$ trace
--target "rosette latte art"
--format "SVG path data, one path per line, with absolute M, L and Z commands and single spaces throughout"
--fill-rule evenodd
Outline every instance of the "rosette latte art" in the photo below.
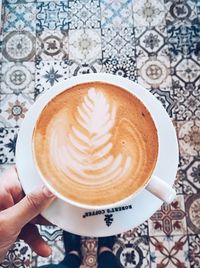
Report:
M 78 85 L 64 91 L 60 94 L 54 97 L 46 106 L 41 113 L 34 130 L 33 137 L 33 152 L 36 165 L 42 177 L 58 192 L 64 197 L 83 204 L 94 205 L 104 205 L 114 203 L 127 197 L 142 187 L 148 179 L 154 168 L 157 159 L 158 147 L 157 132 L 151 116 L 143 104 L 133 95 L 127 91 L 117 86 L 99 82 Z
M 75 126 L 71 126 L 71 131 L 66 135 L 59 135 L 56 129 L 52 132 L 52 136 L 50 149 L 50 153 L 55 162 L 55 165 L 74 181 L 90 185 L 93 184 L 103 184 L 111 180 L 118 180 L 126 174 L 131 169 L 132 157 L 130 156 L 124 156 L 122 152 L 115 156 L 110 152 L 113 146 L 112 141 L 112 135 L 110 131 L 115 126 L 116 108 L 114 105 L 110 106 L 105 97 L 101 92 L 97 92 L 94 88 L 90 88 L 87 95 L 86 95 L 82 104 L 78 106 L 75 118 L 77 124 Z M 59 145 L 62 139 L 62 146 Z

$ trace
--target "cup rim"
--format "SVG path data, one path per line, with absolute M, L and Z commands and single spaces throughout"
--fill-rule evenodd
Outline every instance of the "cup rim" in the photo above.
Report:
M 135 197 L 148 185 L 155 170 L 158 161 L 159 155 L 159 131 L 157 125 L 156 120 L 153 115 L 148 106 L 141 97 L 137 94 L 139 91 L 135 93 L 135 91 L 139 90 L 142 92 L 147 91 L 150 98 L 156 99 L 154 95 L 148 91 L 141 85 L 135 82 L 121 76 L 104 73 L 96 73 L 94 74 L 86 74 L 73 77 L 69 78 L 65 81 L 58 83 L 51 88 L 51 90 L 47 91 L 42 95 L 38 98 L 36 102 L 40 102 L 41 106 L 37 114 L 37 119 L 33 128 L 32 135 L 32 155 L 35 167 L 39 175 L 43 182 L 55 196 L 64 201 L 74 206 L 84 209 L 92 210 L 96 210 L 107 209 L 123 205 L 130 200 Z M 47 180 L 43 175 L 38 166 L 35 157 L 33 146 L 34 142 L 33 141 L 33 137 L 36 123 L 41 113 L 45 107 L 51 100 L 64 91 L 74 86 L 81 84 L 89 82 L 99 82 L 118 86 L 127 91 L 138 98 L 149 112 L 152 119 L 154 123 L 157 133 L 158 147 L 158 151 L 155 164 L 153 169 L 149 176 L 145 181 L 145 183 L 140 186 L 135 192 L 128 196 L 120 200 L 110 204 L 100 205 L 91 205 L 78 202 L 64 196 L 53 188 L 53 187 Z M 134 91 L 128 87 L 135 86 Z

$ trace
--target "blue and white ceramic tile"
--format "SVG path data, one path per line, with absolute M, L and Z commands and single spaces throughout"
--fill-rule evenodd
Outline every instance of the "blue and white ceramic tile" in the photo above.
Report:
M 15 151 L 17 136 L 19 129 L 17 128 L 11 128 L 1 127 L 0 130 L 0 164 L 14 164 L 15 162 Z
M 132 238 L 133 239 L 127 241 L 122 238 L 119 238 L 114 246 L 113 250 L 115 254 L 120 261 L 124 268 L 125 267 L 150 267 L 149 242 L 147 236 L 140 236 L 142 237 Z
M 6 122 L 6 126 L 9 127 L 19 127 L 24 118 L 26 113 L 31 105 L 33 104 L 34 100 L 34 93 L 27 95 L 23 93 L 18 95 L 10 94 L 3 94 L 1 95 L 0 108 L 0 115 Z
M 38 60 L 42 60 L 46 61 L 51 60 L 64 60 L 68 59 L 68 31 L 64 31 L 58 30 L 54 31 L 47 30 L 39 32 L 36 35 L 36 59 Z
M 189 267 L 193 268 L 197 268 L 200 267 L 200 252 L 199 254 L 200 250 L 200 235 L 198 234 L 194 234 L 196 235 L 189 235 L 189 258 L 190 264 L 191 266 Z
M 138 74 L 138 82 L 144 86 L 144 87 L 149 88 L 153 87 L 154 88 L 160 87 L 161 88 L 171 88 L 172 86 L 172 82 L 170 74 L 170 64 L 169 59 L 168 57 L 160 56 L 153 56 L 149 57 L 140 57 L 142 58 L 136 60 L 137 64 Z
M 41 2 L 52 2 L 52 0 L 36 0 L 38 3 Z M 61 1 L 59 0 L 53 0 L 55 2 Z
M 80 30 L 69 30 L 69 59 L 72 60 L 82 60 L 89 61 L 102 58 L 101 57 L 101 30 L 99 29 L 84 29 Z
M 2 34 L 1 24 L 0 24 L 0 63 L 2 63 L 2 42 L 3 42 L 3 34 Z M 0 67 L 1 68 L 1 66 Z M 1 65 L 1 64 L 0 65 Z
M 191 86 L 194 87 L 196 86 L 198 89 L 199 85 L 200 73 L 199 75 L 200 64 L 195 60 L 191 57 L 190 58 L 181 60 L 174 68 L 171 68 L 173 84 L 184 86 L 184 88 L 191 88 Z
M 37 5 L 36 28 L 37 32 L 42 31 L 45 29 L 54 30 L 59 30 L 66 31 L 68 28 L 68 0 L 64 0 L 66 1 L 57 1 L 41 2 L 37 4 Z
M 175 116 L 177 121 L 186 120 L 191 120 L 196 119 L 200 120 L 200 111 L 198 107 L 200 107 L 200 105 L 199 90 L 197 86 L 193 85 L 193 83 L 187 83 L 183 86 L 178 85 L 180 84 L 175 84 L 174 89 L 175 112 Z
M 137 59 L 139 60 L 140 58 L 148 56 L 148 57 L 156 55 L 157 56 L 163 56 L 167 58 L 169 57 L 168 43 L 168 38 L 166 28 L 163 26 L 158 26 L 154 27 L 150 27 L 152 28 L 144 27 L 135 27 L 136 50 Z
M 186 1 L 184 0 L 175 1 L 171 0 L 167 0 L 169 1 L 165 1 L 165 6 L 167 10 L 166 19 L 167 26 L 168 25 L 181 25 L 187 23 L 191 23 L 191 22 L 196 20 L 197 18 L 197 7 L 195 1 L 189 0 Z
M 6 3 L 11 4 L 25 3 L 29 3 L 36 2 L 36 0 L 4 0 L 5 3 L 8 4 Z
M 172 88 L 163 88 L 155 87 L 154 89 L 152 85 L 152 89 L 151 87 L 150 91 L 161 103 L 167 112 L 171 119 L 174 119 L 175 117 L 175 107 L 176 103 L 174 99 L 174 95 L 173 90 Z
M 37 62 L 36 63 L 36 68 L 35 87 L 35 98 L 37 98 L 39 94 L 40 94 L 48 90 L 54 85 L 59 82 L 65 80 L 69 77 L 69 68 L 68 61 L 39 61 Z
M 27 31 L 34 32 L 36 28 L 35 22 L 36 10 L 36 4 L 34 3 L 27 3 L 25 4 L 7 4 L 5 7 L 5 15 L 4 32 L 8 32 L 16 30 L 17 31 Z
M 109 28 L 107 29 L 102 29 L 102 54 L 103 58 L 124 57 L 135 57 L 135 41 L 134 32 L 133 28 Z
M 195 194 L 199 192 L 200 184 L 199 180 L 200 162 L 200 158 L 195 156 L 191 157 L 187 156 L 183 156 L 182 159 L 178 172 L 179 184 L 181 181 L 182 189 L 183 193 L 186 195 L 190 195 Z
M 33 93 L 34 91 L 35 81 L 34 83 L 35 77 L 35 63 L 33 62 L 4 62 L 3 64 L 2 62 L 1 81 L 1 93 L 5 94 L 9 93 L 10 94 L 15 94 L 17 95 L 23 93 Z
M 102 72 L 102 60 L 100 59 L 90 61 L 76 60 L 72 60 L 68 61 L 69 65 L 69 76 L 75 76 L 81 74 L 94 73 L 98 73 Z
M 112 58 L 108 58 L 103 60 L 103 72 L 109 73 L 122 76 L 127 78 L 133 81 L 137 82 L 138 75 L 137 74 L 136 61 L 134 57 L 114 57 Z
M 197 10 L 198 19 L 200 19 L 200 4 L 198 0 L 196 0 L 196 4 Z
M 169 53 L 171 61 L 172 67 L 176 67 L 177 65 L 181 64 L 182 60 L 186 61 L 191 59 L 191 57 L 193 57 L 195 62 L 198 62 L 199 54 L 199 42 L 200 36 L 199 23 L 195 23 L 193 24 L 175 25 L 173 24 L 168 26 L 167 29 L 168 39 L 169 49 Z
M 22 61 L 33 61 L 35 56 L 35 34 L 29 31 L 23 31 L 12 31 L 6 34 L 4 34 L 2 46 L 3 61 L 11 61 L 15 62 Z
M 134 26 L 138 27 L 139 26 L 153 27 L 156 26 L 165 25 L 165 15 L 166 9 L 164 5 L 164 0 L 134 0 L 133 3 L 133 12 Z
M 101 23 L 100 12 L 100 4 L 99 0 L 88 1 L 76 0 L 69 0 L 69 29 L 79 29 L 88 28 L 86 29 L 95 28 L 100 28 Z
M 39 232 L 46 241 L 50 241 L 53 242 L 58 240 L 62 240 L 63 231 L 57 227 L 55 226 L 46 226 L 42 225 L 40 226 L 38 225 Z
M 129 27 L 133 26 L 132 0 L 122 0 L 118 1 L 108 0 L 102 0 L 101 3 L 101 27 L 104 28 L 114 28 L 112 27 L 121 28 Z

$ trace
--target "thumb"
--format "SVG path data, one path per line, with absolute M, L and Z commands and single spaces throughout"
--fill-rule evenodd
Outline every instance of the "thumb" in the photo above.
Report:
M 6 210 L 8 216 L 10 221 L 14 223 L 16 228 L 20 229 L 40 213 L 51 204 L 55 197 L 46 187 L 45 185 L 34 191 L 25 196 L 20 202 Z

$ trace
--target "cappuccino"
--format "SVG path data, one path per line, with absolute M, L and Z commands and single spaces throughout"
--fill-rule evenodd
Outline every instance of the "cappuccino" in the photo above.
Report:
M 128 197 L 140 189 L 146 184 L 154 169 L 157 160 L 158 152 L 158 139 L 156 127 L 149 112 L 141 101 L 135 96 L 128 91 L 118 86 L 101 82 L 89 82 L 76 85 L 55 96 L 45 107 L 42 111 L 35 126 L 33 134 L 33 154 L 35 163 L 38 170 L 43 179 L 49 184 L 61 195 L 66 198 L 78 203 L 94 206 L 106 205 L 115 203 Z

